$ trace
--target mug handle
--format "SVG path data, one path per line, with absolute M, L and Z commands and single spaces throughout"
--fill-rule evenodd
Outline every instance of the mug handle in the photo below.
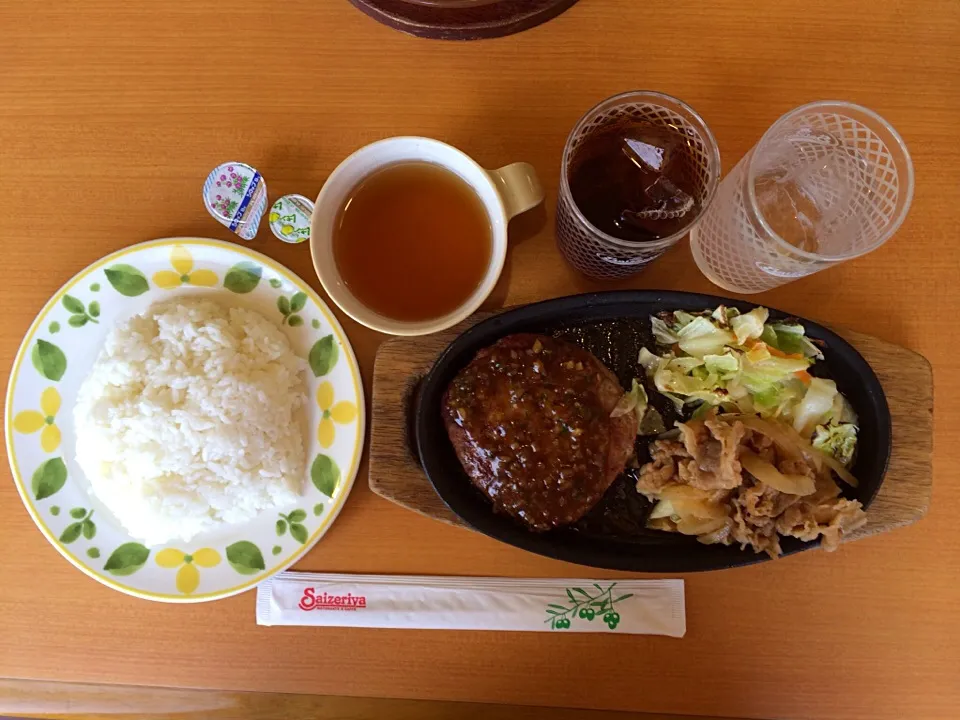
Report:
M 517 162 L 495 170 L 487 171 L 499 194 L 505 207 L 508 220 L 539 205 L 544 200 L 544 192 L 533 166 L 525 162 Z

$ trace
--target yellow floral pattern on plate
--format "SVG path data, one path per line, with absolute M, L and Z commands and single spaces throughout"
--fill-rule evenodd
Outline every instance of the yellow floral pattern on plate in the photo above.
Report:
M 40 444 L 44 452 L 52 453 L 59 447 L 61 440 L 61 432 L 55 423 L 55 417 L 61 406 L 61 398 L 57 390 L 53 387 L 48 387 L 42 393 L 40 399 L 40 411 L 32 410 L 21 411 L 14 416 L 13 426 L 16 431 L 23 434 L 29 434 L 40 431 Z
M 14 362 L 6 406 L 8 454 L 17 489 L 43 535 L 70 562 L 109 587 L 144 599 L 191 603 L 236 594 L 291 563 L 325 533 L 345 501 L 356 470 L 363 436 L 362 386 L 348 343 L 329 308 L 297 276 L 271 259 L 230 243 L 201 239 L 179 238 L 136 245 L 109 255 L 75 276 L 48 302 L 28 331 Z M 128 317 L 135 309 L 197 288 L 230 302 L 230 293 L 246 294 L 244 303 L 269 317 L 277 306 L 278 294 L 304 293 L 303 324 L 317 332 L 284 330 L 298 354 L 308 362 L 308 394 L 323 405 L 308 403 L 309 433 L 306 455 L 315 459 L 308 472 L 303 494 L 313 507 L 313 516 L 298 508 L 286 514 L 296 527 L 287 530 L 297 542 L 283 547 L 277 541 L 275 517 L 261 517 L 244 527 L 242 541 L 233 535 L 148 548 L 113 521 L 90 523 L 89 494 L 63 454 L 70 442 L 74 419 L 67 407 L 103 337 L 118 319 Z M 42 330 L 55 335 L 73 316 L 89 316 L 86 333 L 60 334 L 61 347 L 48 340 Z M 328 449 L 319 446 L 320 423 Z M 244 282 L 227 284 L 231 272 Z
M 317 402 L 322 413 L 318 428 L 318 441 L 323 448 L 330 448 L 334 442 L 336 431 L 335 424 L 348 424 L 355 421 L 358 414 L 356 404 L 347 401 L 335 402 L 335 391 L 333 385 L 329 382 L 322 382 L 318 389 L 316 395 Z
M 154 284 L 163 289 L 172 289 L 178 287 L 182 284 L 188 284 L 203 287 L 215 287 L 218 283 L 218 277 L 213 271 L 204 269 L 194 270 L 194 261 L 190 252 L 184 246 L 178 245 L 171 250 L 170 259 L 174 271 L 166 270 L 157 271 L 152 277 Z
M 168 548 L 156 553 L 156 564 L 167 569 L 179 568 L 176 577 L 176 587 L 179 592 L 189 595 L 195 591 L 199 585 L 200 579 L 200 573 L 198 567 L 209 568 L 216 567 L 221 561 L 221 555 L 213 548 L 202 548 L 190 554 L 174 548 Z

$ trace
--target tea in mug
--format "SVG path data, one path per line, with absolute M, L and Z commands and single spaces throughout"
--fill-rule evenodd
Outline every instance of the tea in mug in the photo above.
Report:
M 444 316 L 460 307 L 477 289 L 485 275 L 492 256 L 492 229 L 486 207 L 474 189 L 454 172 L 434 164 L 419 161 L 399 163 L 382 168 L 364 179 L 351 190 L 337 217 L 333 235 L 334 259 L 344 283 L 357 300 L 381 315 L 400 321 L 423 321 Z

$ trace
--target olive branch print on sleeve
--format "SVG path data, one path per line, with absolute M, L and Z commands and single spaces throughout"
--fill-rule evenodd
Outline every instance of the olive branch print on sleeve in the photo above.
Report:
M 621 620 L 620 614 L 613 608 L 616 604 L 634 595 L 629 593 L 614 597 L 613 590 L 617 583 L 612 583 L 605 589 L 595 582 L 591 588 L 586 589 L 575 587 L 565 589 L 566 598 L 563 604 L 549 603 L 546 608 L 547 617 L 544 622 L 550 624 L 551 629 L 566 629 L 571 627 L 571 622 L 579 619 L 589 622 L 599 618 L 613 631 Z

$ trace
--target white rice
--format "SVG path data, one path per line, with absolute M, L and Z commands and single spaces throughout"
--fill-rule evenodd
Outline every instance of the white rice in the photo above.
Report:
M 74 411 L 77 445 L 76 457 L 96 495 L 133 536 L 152 546 L 172 540 L 187 541 L 199 533 L 252 519 L 260 512 L 296 502 L 304 475 L 305 459 L 299 411 L 305 400 L 304 361 L 295 356 L 284 333 L 260 314 L 246 309 L 226 308 L 209 300 L 186 297 L 155 305 L 111 330 L 89 376 L 81 385 Z

